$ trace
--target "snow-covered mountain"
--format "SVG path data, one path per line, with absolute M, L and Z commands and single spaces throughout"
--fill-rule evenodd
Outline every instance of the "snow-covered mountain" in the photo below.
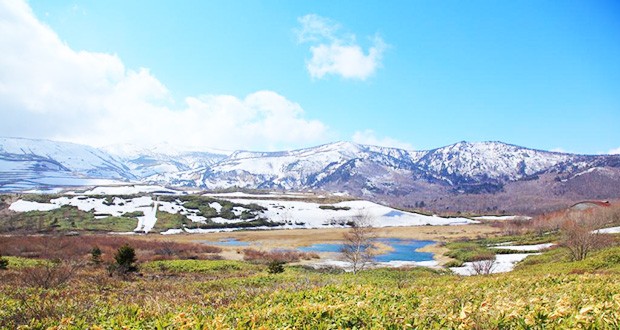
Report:
M 101 148 L 100 150 L 110 155 L 129 168 L 131 175 L 145 182 L 160 182 L 171 185 L 199 186 L 202 184 L 194 179 L 191 179 L 192 175 L 187 176 L 186 174 L 209 167 L 222 161 L 232 154 L 233 152 L 210 149 L 202 149 L 191 147 L 179 146 L 175 146 L 167 144 L 161 144 L 148 148 L 144 148 L 129 144 L 123 144 L 121 145 L 114 145 Z
M 577 196 L 573 198 L 607 198 L 620 196 L 620 155 L 579 155 L 536 150 L 499 142 L 463 142 L 427 151 L 415 151 L 364 145 L 348 142 L 338 142 L 299 150 L 276 152 L 226 151 L 181 147 L 164 144 L 146 149 L 126 144 L 97 149 L 81 145 L 41 140 L 2 138 L 0 142 L 0 190 L 16 190 L 35 186 L 88 184 L 71 180 L 101 179 L 173 186 L 185 186 L 211 189 L 232 187 L 276 189 L 337 191 L 378 200 L 385 200 L 407 206 L 410 201 L 441 204 L 440 200 L 453 200 L 464 194 L 497 194 L 518 190 L 520 194 L 546 194 L 550 196 Z M 597 182 L 586 189 L 587 182 Z
M 518 180 L 558 166 L 560 170 L 568 166 L 582 169 L 589 160 L 600 159 L 602 156 L 583 156 L 534 150 L 498 142 L 488 142 L 474 143 L 464 142 L 428 151 L 410 151 L 398 149 L 363 145 L 347 142 L 338 142 L 311 148 L 285 152 L 267 153 L 235 152 L 228 158 L 214 165 L 204 169 L 202 181 L 207 188 L 218 188 L 234 186 L 246 187 L 296 189 L 311 188 L 318 188 L 338 182 L 344 183 L 354 178 L 364 180 L 369 184 L 379 181 L 394 182 L 396 176 L 453 186 L 477 184 L 494 184 Z
M 50 186 L 103 184 L 116 181 L 138 180 L 139 178 L 131 174 L 124 164 L 105 152 L 88 146 L 70 143 L 41 140 L 14 138 L 0 138 L 0 190 L 17 190 L 37 186 Z

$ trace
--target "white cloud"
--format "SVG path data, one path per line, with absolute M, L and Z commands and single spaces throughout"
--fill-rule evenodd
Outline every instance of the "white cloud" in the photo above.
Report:
M 368 129 L 363 131 L 356 131 L 352 138 L 353 142 L 367 145 L 371 145 L 387 147 L 398 148 L 408 150 L 416 150 L 410 143 L 402 142 L 398 140 L 388 137 L 378 138 L 373 130 Z
M 556 147 L 558 148 L 554 148 L 549 151 L 553 152 L 564 153 L 569 153 L 566 150 L 560 147 Z
M 185 98 L 186 104 L 180 109 L 171 109 L 171 97 L 166 87 L 147 69 L 131 70 L 126 68 L 117 55 L 75 51 L 62 42 L 52 29 L 38 21 L 27 4 L 20 1 L 2 1 L 0 5 L 0 43 L 3 49 L 0 55 L 0 135 L 39 138 L 46 138 L 90 144 L 97 146 L 125 142 L 151 145 L 162 142 L 227 149 L 279 149 L 324 142 L 328 137 L 328 128 L 319 121 L 306 119 L 301 106 L 272 91 L 258 91 L 242 99 L 228 95 L 203 95 Z
M 310 50 L 312 57 L 306 61 L 307 68 L 313 78 L 322 78 L 327 74 L 339 75 L 345 78 L 365 80 L 376 72 L 377 68 L 381 67 L 382 56 L 387 47 L 383 39 L 376 34 L 372 40 L 372 44 L 367 53 L 357 44 L 355 34 L 339 34 L 339 25 L 331 20 L 313 14 L 301 17 L 297 20 L 302 24 L 301 29 L 297 31 L 299 42 L 306 42 L 311 43 Z
M 298 18 L 299 23 L 301 23 L 301 29 L 296 31 L 298 36 L 299 42 L 315 41 L 316 42 L 322 41 L 323 39 L 336 40 L 335 35 L 336 31 L 340 29 L 340 25 L 332 20 L 313 14 L 309 14 L 302 17 Z
M 609 154 L 615 155 L 616 154 L 620 154 L 620 147 L 618 147 L 618 148 L 610 150 L 608 153 Z

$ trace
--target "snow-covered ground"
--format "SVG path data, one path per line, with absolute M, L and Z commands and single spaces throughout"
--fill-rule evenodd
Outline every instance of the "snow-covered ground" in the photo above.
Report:
M 527 257 L 528 256 L 541 254 L 532 252 L 548 249 L 556 245 L 552 243 L 547 243 L 532 245 L 507 245 L 513 242 L 507 242 L 505 243 L 501 243 L 491 247 L 491 248 L 518 251 L 522 251 L 526 253 L 508 254 L 500 254 L 496 255 L 491 269 L 491 273 L 495 273 L 508 272 L 514 270 L 514 265 Z M 467 262 L 461 267 L 452 267 L 451 270 L 460 275 L 474 275 L 477 273 L 474 269 L 474 262 Z
M 519 251 L 538 251 L 550 248 L 551 247 L 555 245 L 552 243 L 542 243 L 544 244 L 530 245 L 515 245 L 511 246 L 505 245 L 500 245 L 491 247 L 491 248 L 500 249 Z
M 537 255 L 541 253 L 523 253 L 521 254 L 508 254 L 496 255 L 493 265 L 491 269 L 491 273 L 496 273 L 509 272 L 513 270 L 516 263 L 520 262 L 527 257 L 531 255 Z M 465 276 L 476 275 L 476 271 L 474 269 L 474 262 L 467 262 L 461 267 L 451 267 L 450 269 L 456 274 Z
M 29 201 L 19 200 L 10 205 L 9 210 L 16 212 L 40 211 L 48 211 L 59 208 L 61 206 L 57 204 L 41 203 Z
M 367 201 L 349 201 L 333 204 L 323 204 L 300 201 L 286 201 L 274 199 L 247 199 L 231 198 L 234 202 L 246 205 L 251 204 L 257 204 L 264 207 L 267 211 L 261 211 L 257 216 L 283 225 L 275 227 L 256 227 L 252 229 L 334 228 L 343 226 L 354 217 L 360 214 L 368 215 L 372 226 L 385 227 L 435 225 L 453 225 L 477 223 L 478 222 L 467 218 L 446 218 L 401 211 Z M 126 213 L 139 211 L 145 214 L 138 218 L 136 231 L 149 231 L 155 226 L 157 209 L 173 214 L 179 213 L 185 215 L 193 222 L 202 223 L 206 222 L 207 218 L 196 214 L 198 210 L 191 210 L 184 207 L 183 202 L 180 198 L 173 201 L 156 201 L 149 195 L 126 199 L 109 195 L 107 199 L 93 196 L 113 191 L 123 195 L 132 193 L 138 190 L 143 190 L 141 186 L 135 186 L 135 190 L 126 190 L 126 187 L 121 187 L 117 190 L 109 190 L 115 187 L 96 188 L 88 191 L 82 195 L 69 195 L 53 199 L 48 203 L 41 203 L 18 200 L 10 206 L 11 211 L 22 212 L 37 210 L 47 211 L 55 209 L 65 205 L 70 205 L 87 212 L 92 211 L 96 214 L 96 218 L 102 218 L 108 216 L 121 216 Z M 239 219 L 225 219 L 217 217 L 210 219 L 216 223 L 233 223 L 243 221 Z M 186 229 L 187 232 L 203 232 L 226 231 L 230 229 Z M 243 207 L 236 206 L 232 211 L 239 216 L 244 211 Z M 213 202 L 209 205 L 219 212 L 222 207 L 218 202 Z M 152 187 L 150 191 L 158 191 L 164 187 Z M 166 232 L 169 234 L 179 230 Z
M 611 234 L 615 234 L 620 233 L 620 226 L 618 227 L 614 227 L 599 229 L 592 232 L 594 233 L 600 233 Z
M 502 221 L 523 220 L 531 220 L 532 218 L 528 216 L 512 215 L 508 215 L 504 216 L 484 216 L 474 217 L 474 219 L 479 220 L 485 220 Z
M 249 204 L 253 203 L 269 209 L 262 214 L 272 221 L 301 224 L 306 228 L 323 228 L 331 226 L 339 226 L 360 213 L 367 214 L 371 221 L 371 226 L 378 227 L 418 226 L 427 225 L 455 225 L 476 223 L 478 222 L 467 218 L 445 218 L 437 216 L 431 216 L 397 210 L 392 208 L 367 201 L 349 201 L 332 204 L 321 204 L 309 202 L 295 201 L 240 199 L 234 199 L 236 203 Z M 332 206 L 339 210 L 325 209 L 320 209 L 321 206 Z

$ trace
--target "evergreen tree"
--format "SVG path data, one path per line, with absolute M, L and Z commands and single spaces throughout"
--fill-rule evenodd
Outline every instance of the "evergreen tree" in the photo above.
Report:
M 91 251 L 91 260 L 93 263 L 93 264 L 97 265 L 101 264 L 102 260 L 101 258 L 102 254 L 102 252 L 98 246 L 95 246 Z
M 137 271 L 135 252 L 134 248 L 126 244 L 118 249 L 114 257 L 118 270 L 122 273 L 134 272 Z

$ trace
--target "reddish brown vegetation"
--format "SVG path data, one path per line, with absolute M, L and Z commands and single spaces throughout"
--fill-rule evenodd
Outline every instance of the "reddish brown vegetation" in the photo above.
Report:
M 88 260 L 93 247 L 98 247 L 102 252 L 102 260 L 108 263 L 113 261 L 114 254 L 123 244 L 128 244 L 135 249 L 139 261 L 145 261 L 178 258 L 213 259 L 213 254 L 222 252 L 222 248 L 200 244 L 171 242 L 155 240 L 141 240 L 124 237 L 99 235 L 79 236 L 12 236 L 0 238 L 0 250 L 4 255 L 48 259 L 77 260 Z
M 541 234 L 557 232 L 570 221 L 575 221 L 580 224 L 592 228 L 589 230 L 613 226 L 620 226 L 620 204 L 613 204 L 608 207 L 593 208 L 581 211 L 577 210 L 565 210 L 552 213 L 544 214 L 539 215 L 530 220 L 523 220 L 509 221 L 493 224 L 503 228 L 505 234 L 510 235 L 515 235 L 528 233 Z
M 305 260 L 316 259 L 320 258 L 317 253 L 311 252 L 285 251 L 263 251 L 252 249 L 243 249 L 244 256 L 244 260 L 249 261 L 263 262 L 267 263 L 272 261 L 295 262 L 299 261 L 301 259 Z

